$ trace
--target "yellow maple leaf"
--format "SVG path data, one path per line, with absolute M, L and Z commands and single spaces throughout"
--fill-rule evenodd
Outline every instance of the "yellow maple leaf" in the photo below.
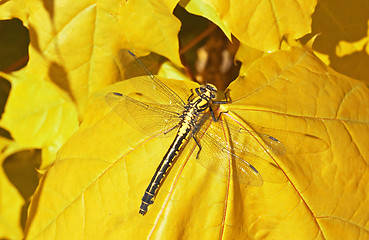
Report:
M 367 1 L 363 0 L 347 1 L 322 0 L 317 3 L 316 9 L 312 17 L 312 24 L 311 22 L 312 32 L 306 38 L 319 34 L 313 44 L 313 48 L 325 63 L 337 71 L 351 77 L 368 82 L 369 76 L 369 71 L 367 67 L 369 63 L 369 48 L 364 46 L 368 44 L 369 29 Z
M 288 1 L 259 1 L 255 0 L 247 1 L 240 0 L 234 1 L 208 0 L 193 0 L 189 1 L 182 1 L 181 4 L 190 12 L 207 18 L 211 20 L 221 28 L 228 37 L 232 34 L 243 43 L 251 47 L 267 52 L 274 51 L 280 49 L 281 43 L 285 38 L 298 39 L 311 31 L 311 16 L 315 9 L 316 1 L 303 0 L 299 1 L 292 0 Z
M 75 106 L 68 97 L 51 83 L 40 79 L 37 75 L 25 77 L 26 73 L 25 68 L 12 75 L 5 76 L 11 81 L 12 89 L 8 99 L 5 111 L 0 121 L 0 126 L 11 132 L 12 136 L 18 143 L 26 148 L 35 148 L 42 149 L 43 161 L 41 168 L 44 168 L 54 161 L 57 151 L 65 141 L 78 128 L 78 118 Z
M 181 65 L 179 58 L 177 36 L 180 26 L 179 20 L 174 17 L 172 13 L 177 1 L 161 1 L 161 4 L 149 4 L 145 1 L 130 1 L 124 2 L 118 1 L 106 3 L 104 2 L 76 1 L 47 3 L 38 0 L 28 1 L 18 1 L 10 0 L 0 5 L 0 18 L 19 17 L 29 26 L 30 34 L 29 62 L 27 66 L 27 73 L 37 75 L 41 78 L 52 82 L 65 91 L 76 101 L 80 116 L 82 116 L 89 96 L 95 91 L 114 82 L 122 72 L 118 64 L 118 53 L 121 48 L 138 49 L 142 51 L 153 51 L 167 57 L 177 65 Z
M 133 79 L 111 86 L 97 93 L 92 100 L 90 112 L 83 125 L 61 150 L 58 159 L 42 181 L 31 205 L 27 227 L 27 239 L 78 238 L 82 233 L 84 238 L 127 239 L 133 238 L 168 239 L 253 239 L 263 236 L 273 239 L 333 239 L 342 238 L 349 239 L 354 235 L 363 239 L 367 238 L 366 223 L 368 199 L 366 194 L 368 173 L 366 160 L 369 156 L 366 144 L 369 138 L 368 115 L 369 90 L 361 83 L 332 71 L 307 50 L 294 47 L 291 51 L 280 51 L 258 59 L 249 69 L 249 76 L 240 78 L 229 86 L 232 103 L 221 106 L 223 110 L 246 121 L 249 125 L 273 134 L 286 146 L 286 154 L 278 156 L 271 155 L 275 165 L 280 167 L 278 182 L 268 182 L 268 174 L 260 163 L 260 172 L 265 180 L 263 187 L 247 186 L 215 175 L 197 162 L 189 146 L 180 156 L 164 181 L 150 210 L 144 217 L 137 213 L 142 195 L 155 169 L 172 139 L 147 137 L 133 128 L 108 107 L 105 101 L 105 94 L 112 91 L 130 91 Z M 352 108 L 355 104 L 362 104 L 360 112 Z M 190 88 L 196 87 L 196 83 L 184 82 Z M 173 81 L 165 81 L 170 87 Z

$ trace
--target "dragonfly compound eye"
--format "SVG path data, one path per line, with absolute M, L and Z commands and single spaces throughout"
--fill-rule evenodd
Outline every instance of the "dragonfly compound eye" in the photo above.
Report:
M 217 88 L 213 85 L 211 84 L 207 84 L 206 87 L 207 89 L 215 93 L 217 92 Z
M 199 87 L 200 93 L 204 93 L 206 91 L 206 87 L 202 86 Z

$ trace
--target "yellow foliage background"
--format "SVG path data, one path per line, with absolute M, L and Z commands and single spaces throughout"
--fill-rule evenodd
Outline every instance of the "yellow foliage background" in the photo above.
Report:
M 272 1 L 243 0 L 129 1 L 80 1 L 0 0 L 0 20 L 18 18 L 29 31 L 28 64 L 17 72 L 5 73 L 6 65 L 2 65 L 1 100 L 4 109 L 0 121 L 1 168 L 0 173 L 0 239 L 272 239 L 368 239 L 369 173 L 369 114 L 368 65 L 369 7 L 366 1 L 300 0 Z M 184 78 L 175 70 L 181 67 L 178 33 L 183 23 L 197 25 L 173 14 L 174 9 L 183 8 L 190 13 L 203 17 L 218 25 L 229 39 L 232 35 L 241 42 L 236 58 L 243 63 L 239 77 L 229 85 L 232 103 L 223 107 L 250 123 L 273 129 L 288 150 L 286 156 L 276 160 L 283 170 L 285 181 L 278 183 L 266 183 L 261 187 L 246 187 L 214 177 L 185 154 L 181 155 L 163 184 L 153 206 L 144 218 L 137 213 L 141 196 L 171 139 L 148 139 L 129 126 L 107 106 L 103 97 L 110 91 L 126 91 L 130 89 L 130 81 L 122 81 L 122 75 L 126 70 L 120 60 L 119 49 L 132 49 L 138 56 L 153 52 L 168 58 L 172 65 L 164 65 L 158 75 Z M 18 59 L 9 60 L 0 52 L 1 62 L 9 65 Z M 0 37 L 11 30 L 0 27 Z M 195 83 L 183 79 L 183 83 L 193 88 Z M 18 41 L 24 43 L 25 35 L 18 35 Z M 10 47 L 12 40 L 3 44 Z

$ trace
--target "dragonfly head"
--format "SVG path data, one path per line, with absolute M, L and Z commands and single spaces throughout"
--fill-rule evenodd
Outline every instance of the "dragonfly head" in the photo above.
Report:
M 206 93 L 209 93 L 210 99 L 212 99 L 216 98 L 217 89 L 214 85 L 210 84 L 205 84 L 207 85 L 203 85 L 199 87 L 197 93 L 198 95 L 202 95 Z

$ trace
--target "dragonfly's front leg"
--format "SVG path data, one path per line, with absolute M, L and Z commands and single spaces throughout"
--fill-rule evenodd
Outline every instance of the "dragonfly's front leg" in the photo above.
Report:
M 216 117 L 214 111 L 210 105 L 209 108 L 213 121 L 217 122 L 220 118 L 223 113 L 227 113 L 229 111 L 222 112 L 221 111 L 219 115 L 217 116 L 219 117 Z M 227 96 L 227 94 L 229 90 L 228 88 L 224 93 L 225 99 L 224 101 L 212 101 L 213 104 L 226 104 L 230 102 L 230 100 Z
M 213 121 L 217 122 L 217 120 L 218 122 L 220 118 L 223 113 L 228 113 L 228 111 L 220 112 L 217 118 L 215 115 L 214 110 L 210 107 L 209 106 L 209 110 L 211 114 Z
M 187 101 L 189 102 L 193 97 L 194 96 L 193 89 L 191 89 L 191 94 L 188 98 Z

